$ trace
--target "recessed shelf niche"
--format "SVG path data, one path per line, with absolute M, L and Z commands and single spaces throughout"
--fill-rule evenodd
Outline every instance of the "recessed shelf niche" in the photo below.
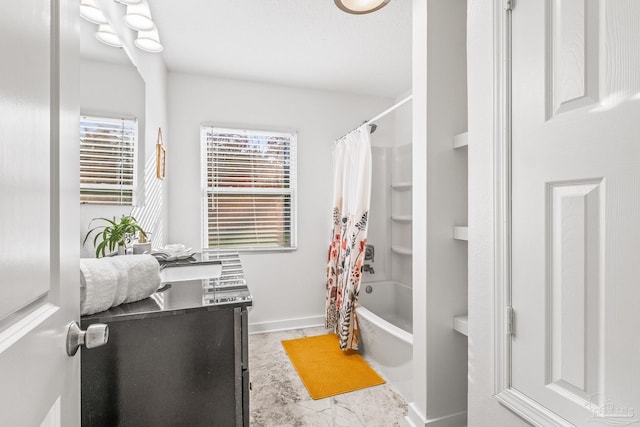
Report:
M 468 318 L 467 314 L 462 316 L 456 316 L 454 317 L 453 328 L 458 332 L 466 336 L 468 336 Z
M 453 147 L 455 149 L 463 148 L 468 146 L 468 132 L 465 132 L 454 136 Z
M 412 216 L 408 215 L 392 215 L 391 217 L 392 221 L 400 223 L 411 223 L 412 221 Z
M 411 248 L 407 248 L 396 246 L 392 246 L 391 249 L 392 252 L 396 254 L 403 255 L 412 255 L 412 250 Z
M 394 183 L 391 185 L 392 189 L 399 191 L 407 191 L 412 189 L 412 183 L 410 182 L 396 182 L 398 183 Z
M 466 241 L 468 240 L 468 227 L 466 226 L 454 226 L 453 231 L 453 238 L 457 240 L 461 240 Z

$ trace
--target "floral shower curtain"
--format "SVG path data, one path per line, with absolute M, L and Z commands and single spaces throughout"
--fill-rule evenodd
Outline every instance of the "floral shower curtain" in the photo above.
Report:
M 339 337 L 340 348 L 344 350 L 350 349 L 357 350 L 359 341 L 356 308 L 361 279 L 361 269 L 363 264 L 366 245 L 368 214 L 370 202 L 371 182 L 371 149 L 368 125 L 364 125 L 335 142 L 333 154 L 334 182 L 333 181 L 334 197 L 333 222 L 331 240 L 329 247 L 326 288 L 326 328 L 332 328 Z

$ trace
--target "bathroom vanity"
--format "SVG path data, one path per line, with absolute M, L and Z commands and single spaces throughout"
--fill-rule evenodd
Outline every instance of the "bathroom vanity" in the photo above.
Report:
M 163 282 L 160 289 L 149 298 L 135 303 L 125 304 L 100 313 L 82 317 L 81 324 L 82 330 L 94 323 L 104 323 L 109 325 L 109 342 L 105 346 L 88 350 L 82 348 L 81 377 L 82 426 L 249 426 L 249 386 L 247 320 L 247 309 L 253 302 L 246 284 L 238 254 L 198 254 L 198 259 L 178 263 L 191 266 L 197 263 L 221 263 L 222 273 L 218 279 L 171 280 Z M 176 263 L 166 268 L 180 268 Z

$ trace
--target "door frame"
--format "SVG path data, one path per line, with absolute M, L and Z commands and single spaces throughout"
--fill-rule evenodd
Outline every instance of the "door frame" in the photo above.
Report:
M 514 388 L 511 383 L 512 362 L 511 345 L 511 329 L 516 321 L 512 316 L 511 307 L 512 285 L 511 267 L 512 257 L 511 247 L 512 237 L 511 229 L 512 219 L 511 194 L 512 188 L 512 159 L 511 155 L 512 141 L 512 19 L 511 12 L 514 5 L 514 0 L 494 0 L 493 53 L 494 77 L 494 164 L 493 168 L 494 184 L 494 261 L 494 396 L 500 403 L 526 420 L 536 426 L 573 426 L 569 422 Z

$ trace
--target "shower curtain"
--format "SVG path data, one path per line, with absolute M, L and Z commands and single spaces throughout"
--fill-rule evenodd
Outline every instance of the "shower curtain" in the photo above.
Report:
M 363 264 L 366 245 L 368 214 L 370 202 L 371 182 L 371 147 L 368 127 L 366 124 L 335 142 L 333 153 L 334 180 L 333 185 L 333 222 L 331 240 L 329 247 L 326 288 L 326 328 L 332 328 L 339 337 L 341 350 L 358 349 L 358 325 L 355 311 L 361 279 L 361 269 Z

